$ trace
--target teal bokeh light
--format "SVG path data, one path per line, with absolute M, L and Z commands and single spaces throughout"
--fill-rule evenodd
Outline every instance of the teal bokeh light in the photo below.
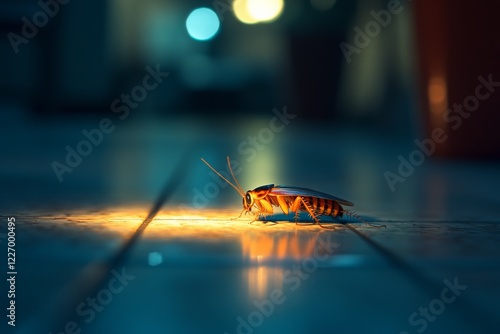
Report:
M 213 38 L 217 33 L 220 26 L 220 22 L 218 17 L 216 13 L 212 10 L 204 7 L 193 10 L 189 15 L 186 21 L 186 27 L 189 34 L 193 39 L 201 41 L 209 40 Z

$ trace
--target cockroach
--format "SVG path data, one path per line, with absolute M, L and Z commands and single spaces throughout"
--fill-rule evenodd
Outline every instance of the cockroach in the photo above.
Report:
M 241 195 L 243 204 L 243 209 L 238 218 L 244 213 L 252 213 L 252 207 L 258 209 L 254 213 L 254 219 L 251 223 L 274 213 L 273 206 L 279 207 L 287 216 L 290 212 L 295 213 L 295 218 L 296 224 L 299 217 L 300 212 L 307 212 L 314 222 L 324 229 L 326 227 L 321 224 L 319 216 L 330 216 L 334 218 L 340 218 L 346 215 L 357 219 L 373 227 L 385 227 L 385 225 L 373 225 L 366 222 L 353 212 L 345 209 L 343 206 L 354 206 L 352 202 L 321 192 L 306 188 L 277 185 L 271 184 L 260 186 L 252 190 L 244 191 L 237 180 L 232 169 L 229 157 L 227 157 L 227 161 L 230 172 L 236 185 L 232 183 L 202 158 L 201 159 L 207 166 L 236 190 Z

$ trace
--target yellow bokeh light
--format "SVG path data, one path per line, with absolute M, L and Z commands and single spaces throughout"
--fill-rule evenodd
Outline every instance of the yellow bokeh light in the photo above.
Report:
M 251 16 L 248 10 L 247 4 L 248 0 L 235 0 L 233 3 L 233 7 L 234 13 L 238 20 L 246 24 L 253 24 L 258 22 L 258 20 Z
M 235 0 L 233 3 L 233 9 L 236 17 L 242 22 L 248 24 L 252 24 L 262 22 L 269 22 L 273 21 L 278 18 L 281 14 L 283 10 L 284 6 L 284 0 Z
M 249 12 L 252 17 L 260 21 L 271 21 L 277 18 L 281 14 L 284 5 L 283 0 L 247 0 L 247 7 Z

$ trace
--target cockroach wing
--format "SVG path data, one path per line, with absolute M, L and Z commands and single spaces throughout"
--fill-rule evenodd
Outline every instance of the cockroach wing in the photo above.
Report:
M 271 196 L 306 196 L 315 197 L 332 200 L 337 202 L 340 204 L 348 206 L 352 206 L 355 205 L 351 202 L 325 193 L 306 188 L 296 187 L 291 187 L 279 185 L 276 185 L 269 194 Z
M 252 190 L 255 191 L 268 190 L 273 188 L 274 186 L 274 184 L 270 184 L 266 185 L 260 186 Z

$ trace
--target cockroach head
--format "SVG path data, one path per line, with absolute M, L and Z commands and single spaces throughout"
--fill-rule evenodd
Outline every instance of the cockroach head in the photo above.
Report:
M 243 207 L 246 212 L 251 212 L 254 202 L 254 199 L 250 191 L 247 191 L 244 196 L 242 201 L 243 203 Z

